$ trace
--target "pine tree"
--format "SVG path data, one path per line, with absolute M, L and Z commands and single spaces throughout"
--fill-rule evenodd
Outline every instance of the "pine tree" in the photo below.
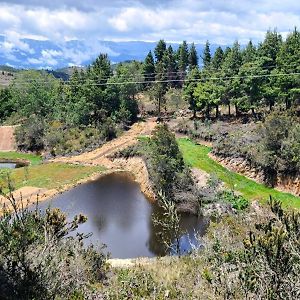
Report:
M 187 80 L 183 88 L 183 92 L 184 98 L 189 104 L 189 109 L 193 111 L 193 117 L 195 120 L 196 116 L 196 112 L 198 111 L 197 97 L 194 94 L 195 89 L 197 86 L 199 78 L 200 80 L 200 76 L 199 69 L 196 67 L 190 71 L 188 75 Z
M 196 48 L 194 43 L 192 43 L 190 47 L 189 54 L 189 69 L 191 70 L 198 67 L 198 56 Z
M 205 69 L 209 68 L 211 61 L 210 45 L 208 41 L 207 41 L 205 45 L 204 51 L 203 54 L 203 64 Z
M 184 42 L 179 46 L 177 54 L 178 56 L 178 63 L 179 71 L 183 74 L 185 74 L 186 71 L 189 63 L 189 55 L 188 46 L 186 41 L 182 41 Z
M 294 31 L 289 34 L 286 39 L 277 55 L 277 60 L 278 68 L 279 72 L 284 74 L 295 73 L 300 73 L 300 33 L 295 27 Z M 280 96 L 284 101 L 287 109 L 291 107 L 293 102 L 300 99 L 300 81 L 299 76 L 282 76 L 277 78 L 277 84 L 280 90 Z
M 178 85 L 178 84 L 175 80 L 179 79 L 178 78 L 178 67 L 176 59 L 175 54 L 171 45 L 170 45 L 164 55 L 162 61 L 164 65 L 164 69 L 166 73 L 166 79 L 171 81 L 169 84 L 170 87 L 174 87 Z
M 224 53 L 221 47 L 219 46 L 216 50 L 213 57 L 211 62 L 212 64 L 212 66 L 215 71 L 219 71 L 221 69 L 224 58 Z
M 253 62 L 256 58 L 256 49 L 251 40 L 250 40 L 246 47 L 242 53 L 243 61 L 244 63 L 248 63 Z
M 156 60 L 156 64 L 157 63 L 161 62 L 164 54 L 167 48 L 166 43 L 164 40 L 160 40 L 157 44 L 157 45 L 154 51 Z
M 155 68 L 154 59 L 151 51 L 149 51 L 149 52 L 145 59 L 143 66 L 143 72 L 145 77 L 145 81 L 153 81 L 155 78 Z

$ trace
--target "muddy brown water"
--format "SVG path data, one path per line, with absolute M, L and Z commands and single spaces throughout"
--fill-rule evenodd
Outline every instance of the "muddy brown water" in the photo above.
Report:
M 98 180 L 86 183 L 60 195 L 53 199 L 41 204 L 43 209 L 47 207 L 58 208 L 67 214 L 70 219 L 77 214 L 84 214 L 88 219 L 86 223 L 79 226 L 78 232 L 87 234 L 88 232 L 93 234 L 84 242 L 87 244 L 92 243 L 98 245 L 104 243 L 106 247 L 105 251 L 110 253 L 112 258 L 129 258 L 161 256 L 174 253 L 175 246 L 167 247 L 163 240 L 169 241 L 168 244 L 172 244 L 174 237 L 171 230 L 163 231 L 161 226 L 153 221 L 153 217 L 162 219 L 163 213 L 160 207 L 156 204 L 151 203 L 141 192 L 138 184 L 133 181 L 127 174 L 111 174 Z M 181 216 L 180 229 L 181 229 L 180 242 L 180 250 L 182 254 L 190 251 L 193 246 L 198 247 L 199 243 L 196 235 L 203 235 L 207 226 L 207 222 L 203 219 L 192 215 L 185 214 Z

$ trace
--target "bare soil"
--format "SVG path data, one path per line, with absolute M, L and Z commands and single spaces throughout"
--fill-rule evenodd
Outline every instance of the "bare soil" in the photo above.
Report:
M 0 151 L 15 151 L 16 149 L 16 144 L 15 140 L 14 133 L 16 126 L 1 126 L 0 129 Z

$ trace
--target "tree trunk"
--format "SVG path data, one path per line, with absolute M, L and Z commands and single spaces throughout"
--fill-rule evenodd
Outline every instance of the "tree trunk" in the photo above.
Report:
M 230 117 L 231 116 L 231 112 L 230 103 L 228 105 L 228 116 Z
M 271 112 L 273 109 L 273 103 L 271 100 L 269 103 L 269 111 Z
M 256 115 L 255 110 L 252 106 L 251 109 L 251 111 L 254 118 L 256 118 Z
M 235 104 L 236 117 L 240 116 L 239 115 L 239 112 L 237 104 Z
M 216 105 L 216 118 L 220 117 L 219 116 L 219 107 L 220 106 Z
M 210 117 L 210 106 L 208 103 L 206 111 L 206 118 L 209 119 Z
M 196 119 L 196 108 L 194 108 L 193 111 L 193 119 Z
M 158 101 L 158 119 L 160 122 L 161 116 L 161 97 L 159 94 Z
M 287 97 L 285 100 L 286 105 L 286 109 L 287 111 L 290 107 L 291 109 L 291 103 L 289 99 Z

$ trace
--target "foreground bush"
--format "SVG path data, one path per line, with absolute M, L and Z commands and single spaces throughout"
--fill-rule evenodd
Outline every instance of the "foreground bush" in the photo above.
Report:
M 91 293 L 89 286 L 94 282 L 101 280 L 105 275 L 105 256 L 91 247 L 83 247 L 84 236 L 79 234 L 71 234 L 78 226 L 86 221 L 85 217 L 80 215 L 75 217 L 72 221 L 68 222 L 65 215 L 57 209 L 41 212 L 37 206 L 31 210 L 18 204 L 12 194 L 5 196 L 10 209 L 4 206 L 0 220 L 0 299 L 70 299 L 83 299 L 88 297 Z

